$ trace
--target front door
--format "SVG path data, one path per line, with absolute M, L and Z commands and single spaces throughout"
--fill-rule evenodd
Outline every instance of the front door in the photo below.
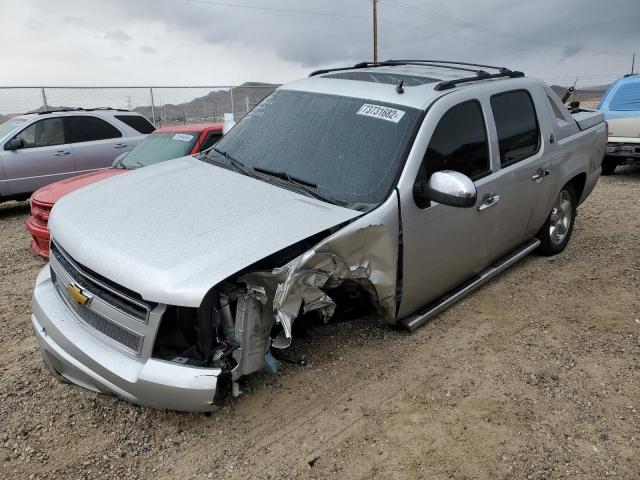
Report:
M 25 147 L 17 150 L 5 150 L 1 152 L 8 189 L 10 194 L 31 193 L 43 186 L 71 176 L 75 175 L 75 166 L 72 146 L 66 142 L 66 134 L 63 119 L 59 117 L 37 120 L 12 138 L 22 139 Z
M 481 271 L 488 266 L 492 252 L 492 245 L 498 234 L 500 222 L 501 202 L 489 200 L 497 196 L 497 184 L 491 161 L 491 152 L 487 128 L 486 110 L 479 101 L 466 92 L 455 92 L 435 103 L 429 110 L 414 147 L 417 151 L 420 143 L 428 143 L 418 155 L 423 155 L 419 167 L 411 174 L 412 164 L 419 163 L 416 156 L 408 163 L 400 183 L 402 230 L 403 235 L 402 284 L 402 296 L 398 316 L 401 318 L 432 302 Z M 463 173 L 473 180 L 477 190 L 478 200 L 473 208 L 456 208 L 432 202 L 428 204 L 418 204 L 411 194 L 410 182 L 426 181 L 434 171 L 453 170 Z

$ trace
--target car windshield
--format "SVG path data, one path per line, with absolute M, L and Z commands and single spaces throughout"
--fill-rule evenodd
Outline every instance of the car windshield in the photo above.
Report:
M 420 113 L 417 109 L 358 98 L 295 91 L 279 90 L 270 95 L 251 111 L 216 145 L 216 149 L 243 164 L 246 169 L 256 169 L 261 176 L 265 170 L 287 174 L 291 177 L 307 182 L 319 194 L 351 203 L 377 204 L 384 200 L 395 182 L 404 154 Z
M 8 120 L 0 125 L 0 139 L 4 137 L 10 133 L 19 126 L 26 121 L 23 119 L 14 118 Z
M 198 132 L 154 132 L 149 135 L 142 141 L 122 160 L 121 165 L 127 168 L 133 169 L 188 155 L 191 151 L 198 137 Z

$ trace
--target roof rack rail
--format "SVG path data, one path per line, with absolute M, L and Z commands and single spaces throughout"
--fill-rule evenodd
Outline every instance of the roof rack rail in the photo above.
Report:
M 448 65 L 459 65 L 486 68 L 499 70 L 505 67 L 503 67 L 480 64 L 464 62 L 451 61 L 445 60 L 430 60 L 412 59 L 408 60 L 404 59 L 399 60 L 395 59 L 393 60 L 388 60 L 385 62 L 401 62 L 410 64 L 417 63 L 421 64 L 425 63 L 432 64 L 434 63 Z
M 130 110 L 125 109 L 121 109 L 109 107 L 104 107 L 86 108 L 78 107 L 76 108 L 65 108 L 48 110 L 40 112 L 33 112 L 39 115 L 43 115 L 53 113 L 65 112 L 69 112 L 96 111 L 111 111 L 130 112 Z
M 380 62 L 362 62 L 350 67 L 341 67 L 314 71 L 309 76 L 315 76 L 336 71 L 341 71 L 357 69 L 390 66 L 415 65 L 439 67 L 463 71 L 474 72 L 476 76 L 443 81 L 439 83 L 433 88 L 438 91 L 453 88 L 458 84 L 463 83 L 467 83 L 480 80 L 505 77 L 514 78 L 524 77 L 524 73 L 519 71 L 513 71 L 505 67 L 501 67 L 474 63 L 449 61 L 445 60 L 402 60 L 388 60 Z M 495 70 L 499 73 L 489 73 L 483 68 Z M 468 67 L 478 67 L 482 69 L 466 68 Z
M 526 75 L 520 71 L 512 71 L 508 69 L 501 69 L 500 72 L 493 74 L 488 74 L 487 72 L 483 72 L 483 74 L 479 74 L 474 77 L 467 77 L 456 79 L 448 80 L 440 82 L 434 86 L 434 90 L 439 91 L 455 88 L 459 84 L 468 83 L 481 80 L 500 78 L 520 78 Z

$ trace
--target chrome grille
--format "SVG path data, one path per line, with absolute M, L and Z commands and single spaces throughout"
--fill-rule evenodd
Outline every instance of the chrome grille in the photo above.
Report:
M 82 285 L 84 289 L 93 295 L 98 297 L 120 311 L 138 320 L 146 323 L 148 319 L 148 315 L 153 306 L 144 302 L 132 299 L 128 295 L 119 292 L 102 284 L 93 277 L 82 271 L 81 267 L 71 260 L 69 256 L 54 242 L 51 241 L 50 254 L 60 265 L 69 276 L 76 282 Z
M 65 298 L 66 302 L 76 314 L 82 322 L 104 335 L 137 353 L 141 350 L 143 338 L 137 334 L 133 333 L 103 317 L 97 314 L 84 306 L 77 303 L 70 297 L 64 284 L 56 276 L 54 281 L 57 291 Z

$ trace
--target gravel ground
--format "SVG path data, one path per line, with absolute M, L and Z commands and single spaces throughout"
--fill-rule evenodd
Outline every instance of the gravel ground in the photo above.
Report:
M 0 205 L 0 425 L 0 478 L 295 478 L 566 479 L 640 478 L 640 257 L 637 246 L 640 239 L 640 170 L 627 169 L 602 179 L 588 201 L 581 207 L 570 245 L 564 253 L 552 258 L 530 256 L 411 335 L 376 326 L 372 320 L 362 319 L 329 325 L 306 342 L 297 342 L 293 351 L 306 356 L 307 366 L 283 365 L 278 374 L 261 374 L 251 379 L 247 394 L 209 416 L 151 410 L 55 381 L 43 367 L 29 323 L 31 289 L 37 272 L 45 263 L 31 255 L 23 225 L 29 205 L 13 203 Z

